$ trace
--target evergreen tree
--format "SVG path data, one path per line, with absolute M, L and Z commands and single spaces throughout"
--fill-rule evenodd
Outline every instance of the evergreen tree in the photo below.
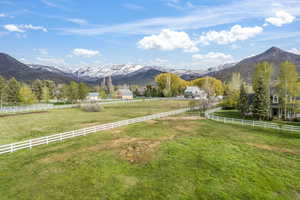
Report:
M 33 93 L 31 88 L 27 85 L 24 84 L 20 89 L 19 94 L 19 99 L 21 103 L 26 104 L 32 104 L 36 102 L 36 98 Z
M 80 100 L 84 100 L 87 96 L 89 92 L 89 90 L 88 86 L 84 83 L 81 82 L 78 87 L 79 87 L 78 90 L 78 97 Z
M 7 84 L 7 86 L 6 91 L 5 91 L 7 95 L 7 102 L 15 105 L 16 104 L 19 102 L 19 97 L 18 99 L 19 95 L 20 85 L 18 81 L 14 78 L 10 78 Z
M 271 80 L 273 69 L 272 65 L 267 62 L 263 62 L 258 64 L 257 63 L 253 77 L 253 89 L 255 93 L 255 100 L 257 101 L 260 99 L 264 101 L 262 102 L 256 102 L 256 104 L 259 104 L 264 105 L 264 109 L 263 109 L 266 114 L 265 116 L 255 116 L 261 119 L 270 119 L 270 92 Z M 260 92 L 260 90 L 263 90 L 263 93 Z
M 245 86 L 243 83 L 240 88 L 239 107 L 238 105 L 241 115 L 244 116 L 245 116 L 248 110 L 249 105 L 248 104 L 248 99 L 246 91 Z
M 32 90 L 38 101 L 41 101 L 42 99 L 42 94 L 43 84 L 41 80 L 38 79 L 36 80 L 32 83 Z
M 268 93 L 264 84 L 264 79 L 262 75 L 261 78 L 256 78 L 257 84 L 254 90 L 255 92 L 255 94 L 253 104 L 253 112 L 252 110 L 254 117 L 255 117 L 260 120 L 267 119 L 269 118 L 269 102 L 270 96 L 269 98 Z

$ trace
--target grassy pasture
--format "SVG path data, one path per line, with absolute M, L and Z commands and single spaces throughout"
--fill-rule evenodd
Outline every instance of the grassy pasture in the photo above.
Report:
M 111 122 L 115 122 L 120 120 L 142 116 L 172 110 L 178 109 L 183 107 L 187 107 L 188 101 L 146 101 L 144 102 L 140 102 L 125 104 L 118 104 L 104 105 L 104 110 L 101 112 L 84 112 L 78 108 L 50 110 L 45 112 L 38 112 L 34 113 L 4 116 L 0 116 L 0 145 L 23 140 L 72 130 Z
M 272 130 L 239 126 L 219 123 L 201 119 L 191 114 L 187 114 L 144 122 L 69 140 L 62 143 L 55 143 L 38 147 L 31 150 L 27 150 L 0 156 L 0 199 L 49 199 L 53 200 L 58 199 L 129 199 L 171 199 L 226 199 L 231 200 L 235 199 L 294 200 L 300 199 L 300 135 L 295 133 L 279 132 Z

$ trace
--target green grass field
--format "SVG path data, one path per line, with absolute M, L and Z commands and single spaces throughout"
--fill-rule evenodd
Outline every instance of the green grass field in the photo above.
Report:
M 37 199 L 49 199 L 53 200 L 70 199 L 126 199 L 130 200 L 145 199 L 181 199 L 226 199 L 231 200 L 235 199 L 280 200 L 286 199 L 295 200 L 300 199 L 300 134 L 226 124 L 201 119 L 193 114 L 187 114 L 158 120 L 153 120 L 73 139 L 59 143 L 55 143 L 34 148 L 30 151 L 26 150 L 0 156 L 0 196 L 2 200 L 19 199 L 32 200 Z
M 79 108 L 51 110 L 44 112 L 36 113 L 5 116 L 0 117 L 0 145 L 23 140 L 42 136 L 52 134 L 73 130 L 96 125 L 137 117 L 181 108 L 183 107 L 187 107 L 188 101 L 144 101 L 146 102 L 141 102 L 126 104 L 117 104 L 105 105 L 103 112 L 85 112 L 79 109 Z

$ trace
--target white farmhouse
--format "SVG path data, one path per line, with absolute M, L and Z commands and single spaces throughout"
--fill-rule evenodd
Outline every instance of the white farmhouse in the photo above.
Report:
M 99 93 L 97 92 L 91 92 L 93 93 L 88 93 L 87 97 L 86 98 L 87 101 L 97 101 L 102 99 L 99 97 Z
M 130 99 L 133 99 L 133 95 L 132 91 L 131 91 L 128 89 L 118 89 L 117 92 L 117 97 L 123 99 L 128 99 L 126 100 Z
M 185 89 L 184 94 L 185 98 L 203 99 L 207 99 L 207 94 L 203 89 L 202 91 L 199 87 L 195 86 L 189 86 Z

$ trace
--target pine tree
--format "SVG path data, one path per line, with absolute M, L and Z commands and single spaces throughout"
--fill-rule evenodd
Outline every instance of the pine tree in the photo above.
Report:
M 15 105 L 16 104 L 19 102 L 19 97 L 18 99 L 19 94 L 20 86 L 19 82 L 14 78 L 12 78 L 8 81 L 7 86 L 6 91 L 5 91 L 7 95 L 7 102 Z
M 253 112 L 252 110 L 254 117 L 255 117 L 260 120 L 267 119 L 269 118 L 269 98 L 268 93 L 264 84 L 264 81 L 262 75 L 260 79 L 259 77 L 256 81 L 257 81 L 257 85 L 255 88 L 255 94 L 253 104 Z
M 20 87 L 19 95 L 19 99 L 21 103 L 26 104 L 32 104 L 36 102 L 36 98 L 33 93 L 31 88 L 30 87 L 26 85 L 22 85 L 21 89 Z
M 245 116 L 247 112 L 249 107 L 248 103 L 248 99 L 246 91 L 245 86 L 243 83 L 240 88 L 239 106 L 238 106 L 242 116 Z

